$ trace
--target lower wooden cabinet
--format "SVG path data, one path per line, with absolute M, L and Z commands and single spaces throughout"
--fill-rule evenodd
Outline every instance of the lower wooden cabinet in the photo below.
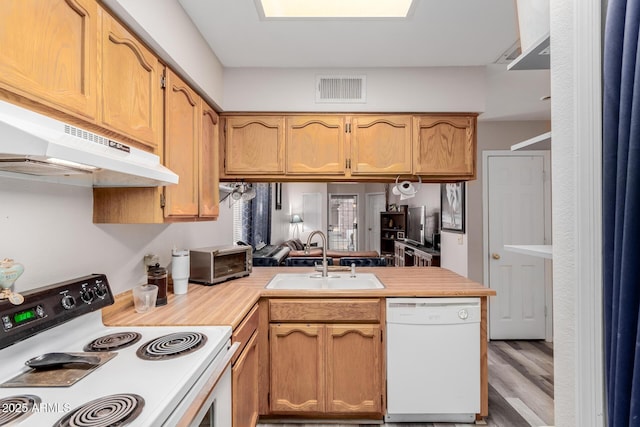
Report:
M 324 386 L 325 368 L 323 351 L 325 347 L 324 341 L 325 337 L 323 325 L 311 324 L 271 324 L 270 329 L 270 348 L 271 370 L 270 395 L 270 408 L 272 413 L 294 413 L 325 412 Z
M 255 332 L 232 367 L 232 399 L 233 405 L 232 421 L 233 427 L 252 427 L 257 424 L 258 416 L 258 338 L 258 333 Z
M 381 359 L 382 353 L 380 325 L 326 325 L 326 411 L 332 413 L 382 413 L 382 389 L 381 380 L 382 364 Z
M 240 344 L 240 353 L 235 355 L 232 361 L 232 427 L 255 427 L 258 419 L 259 379 L 259 333 L 258 328 L 260 311 L 257 303 L 234 330 L 232 336 L 232 342 Z
M 271 362 L 270 383 L 270 409 L 272 414 L 302 414 L 306 413 L 334 415 L 347 414 L 365 414 L 370 415 L 382 413 L 382 354 L 381 331 L 379 324 L 278 324 L 270 324 L 270 358 Z

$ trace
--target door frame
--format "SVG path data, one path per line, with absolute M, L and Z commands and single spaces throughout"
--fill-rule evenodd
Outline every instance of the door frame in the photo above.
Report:
M 365 246 L 364 250 L 371 250 L 374 246 L 370 240 L 370 234 L 368 228 L 373 225 L 373 222 L 375 222 L 375 218 L 369 210 L 370 201 L 373 196 L 379 197 L 380 196 L 385 197 L 385 192 L 372 192 L 368 193 L 365 193 L 365 227 L 367 228 L 365 236 Z M 380 248 L 380 243 L 378 238 L 378 253 Z M 379 212 L 377 215 L 378 221 L 379 221 L 380 216 Z
M 360 239 L 361 239 L 360 233 L 361 211 L 362 213 L 361 200 L 361 193 L 357 191 L 352 192 L 327 192 L 327 204 L 326 209 L 327 219 L 326 228 L 327 250 L 329 249 L 329 228 L 331 216 L 330 208 L 331 210 L 331 196 L 353 196 L 356 200 L 356 211 L 355 216 L 357 220 L 356 237 L 354 240 L 356 250 L 360 250 L 359 248 L 361 245 Z
M 511 157 L 534 156 L 543 157 L 543 174 L 544 182 L 543 186 L 544 198 L 544 238 L 545 244 L 551 244 L 552 235 L 551 220 L 552 216 L 551 203 L 550 151 L 546 150 L 530 150 L 520 151 L 498 150 L 488 150 L 482 152 L 482 181 L 483 195 L 482 199 L 483 211 L 483 278 L 485 286 L 490 287 L 489 271 L 490 265 L 489 236 L 489 206 L 488 199 L 489 189 L 488 174 L 490 157 Z M 553 342 L 553 296 L 552 279 L 553 271 L 552 260 L 544 259 L 544 266 L 545 312 L 545 341 Z M 487 310 L 491 310 L 490 302 Z M 490 326 L 488 323 L 487 327 L 489 330 Z M 487 337 L 491 336 L 488 332 Z

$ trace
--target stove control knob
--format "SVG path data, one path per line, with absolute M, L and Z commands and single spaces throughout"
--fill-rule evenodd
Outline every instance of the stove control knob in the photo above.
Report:
M 90 303 L 94 298 L 94 291 L 90 289 L 84 289 L 80 292 L 80 296 L 83 302 L 84 301 L 86 303 Z
M 99 298 L 104 298 L 107 294 L 107 289 L 105 285 L 101 283 L 99 283 L 96 288 L 95 293 Z
M 75 305 L 75 298 L 69 295 L 66 295 L 62 298 L 61 303 L 63 308 L 67 310 L 71 309 L 76 306 Z

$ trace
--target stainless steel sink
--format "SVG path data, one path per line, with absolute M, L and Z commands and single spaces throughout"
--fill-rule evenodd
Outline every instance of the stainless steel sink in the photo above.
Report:
M 266 285 L 266 289 L 313 290 L 347 290 L 370 289 L 381 289 L 385 287 L 373 273 L 356 273 L 355 277 L 351 277 L 351 273 L 330 273 L 328 277 L 321 277 L 320 273 L 281 273 L 274 276 L 270 282 Z

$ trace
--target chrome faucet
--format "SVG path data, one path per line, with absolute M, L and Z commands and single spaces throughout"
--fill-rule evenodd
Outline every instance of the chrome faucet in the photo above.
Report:
M 307 242 L 305 246 L 305 254 L 309 254 L 311 239 L 317 234 L 321 235 L 322 241 L 322 274 L 321 272 L 322 277 L 328 277 L 328 265 L 326 255 L 326 249 L 327 243 L 325 234 L 321 230 L 312 231 L 308 237 Z

